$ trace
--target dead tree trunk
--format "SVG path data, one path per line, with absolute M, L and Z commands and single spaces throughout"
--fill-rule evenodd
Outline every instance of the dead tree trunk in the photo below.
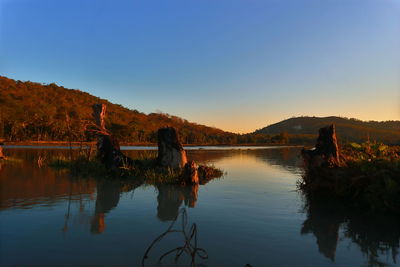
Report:
M 315 149 L 311 150 L 302 149 L 302 154 L 307 168 L 312 169 L 320 167 L 335 167 L 340 166 L 340 154 L 337 142 L 335 127 L 334 125 L 330 125 L 319 129 L 319 136 L 316 144 Z
M 95 104 L 92 106 L 93 112 L 93 116 L 95 120 L 97 126 L 101 129 L 106 131 L 105 122 L 106 109 L 106 105 L 104 104 Z
M 178 136 L 176 130 L 172 127 L 165 127 L 167 128 L 162 128 L 158 130 L 158 164 L 164 167 L 179 168 L 183 168 L 187 162 L 186 152 L 183 148 L 182 144 L 179 141 Z
M 97 128 L 96 132 L 98 137 L 97 144 L 97 155 L 101 162 L 108 168 L 112 168 L 112 169 L 124 167 L 132 167 L 134 162 L 130 158 L 125 156 L 120 150 L 120 147 L 117 140 L 111 136 L 108 132 L 105 127 L 105 123 L 106 105 L 102 104 L 95 104 L 92 106 L 93 112 L 93 116 L 95 120 Z

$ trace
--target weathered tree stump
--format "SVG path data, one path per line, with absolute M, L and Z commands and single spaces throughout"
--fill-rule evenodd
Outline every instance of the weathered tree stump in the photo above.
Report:
M 321 167 L 335 167 L 340 166 L 340 156 L 337 141 L 335 127 L 332 123 L 332 125 L 324 127 L 319 130 L 319 136 L 316 144 L 315 149 L 309 150 L 303 149 L 302 154 L 303 158 L 308 169 L 313 169 Z
M 187 185 L 192 185 L 199 184 L 198 168 L 197 164 L 193 161 L 190 161 L 185 164 L 183 172 L 183 177 L 182 184 Z
M 102 104 L 95 104 L 92 106 L 93 112 L 93 116 L 96 122 L 97 130 L 96 130 L 98 138 L 97 143 L 97 155 L 101 162 L 109 168 L 117 168 L 126 167 L 128 168 L 133 166 L 134 162 L 133 160 L 126 156 L 120 151 L 120 147 L 117 140 L 111 136 L 108 132 L 105 127 L 105 123 L 106 105 Z
M 187 162 L 186 152 L 183 148 L 182 144 L 179 141 L 178 136 L 176 130 L 172 127 L 165 127 L 167 128 L 162 128 L 158 130 L 158 164 L 164 167 L 179 168 L 183 168 Z

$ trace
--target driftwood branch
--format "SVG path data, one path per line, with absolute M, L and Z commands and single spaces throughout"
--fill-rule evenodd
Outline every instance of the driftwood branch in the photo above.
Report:
M 175 252 L 175 261 L 178 261 L 181 255 L 185 253 L 191 258 L 191 262 L 190 266 L 196 266 L 196 257 L 203 259 L 207 259 L 209 254 L 203 249 L 198 247 L 197 234 L 197 225 L 194 223 L 187 232 L 187 214 L 186 209 L 182 208 L 176 218 L 172 221 L 170 225 L 165 232 L 164 232 L 155 239 L 146 250 L 144 255 L 142 259 L 142 266 L 145 266 L 145 262 L 149 254 L 153 247 L 158 243 L 167 235 L 171 233 L 182 233 L 184 241 L 183 245 L 172 249 L 166 252 L 159 257 L 158 264 L 167 256 Z M 182 223 L 181 225 L 181 229 L 174 229 L 174 226 L 179 217 L 180 214 Z

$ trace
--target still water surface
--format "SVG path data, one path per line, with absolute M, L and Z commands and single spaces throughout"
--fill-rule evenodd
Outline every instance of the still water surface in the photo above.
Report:
M 372 218 L 351 214 L 336 207 L 328 209 L 319 203 L 306 202 L 296 190 L 296 183 L 301 175 L 299 148 L 252 148 L 236 149 L 192 149 L 188 151 L 188 157 L 200 163 L 208 163 L 224 170 L 226 174 L 223 178 L 214 180 L 203 186 L 184 188 L 167 185 L 161 186 L 141 186 L 136 188 L 125 182 L 88 178 L 73 177 L 65 171 L 55 170 L 45 166 L 38 168 L 37 161 L 39 156 L 47 159 L 68 154 L 69 150 L 42 148 L 7 148 L 7 154 L 22 161 L 0 164 L 0 265 L 121 265 L 140 266 L 143 255 L 150 243 L 169 226 L 183 207 L 187 210 L 189 225 L 197 223 L 198 246 L 206 250 L 209 256 L 207 260 L 195 259 L 198 266 L 288 266 L 379 266 L 399 264 L 400 258 L 398 254 L 400 231 L 398 218 Z M 167 251 L 182 245 L 183 239 L 179 234 L 168 234 L 150 253 L 145 266 L 154 266 L 160 256 Z M 164 260 L 162 266 L 188 266 L 191 261 L 188 257 L 180 259 L 176 265 L 170 256 Z M 144 151 L 128 149 L 124 152 L 135 158 Z M 177 220 L 177 228 L 182 224 Z

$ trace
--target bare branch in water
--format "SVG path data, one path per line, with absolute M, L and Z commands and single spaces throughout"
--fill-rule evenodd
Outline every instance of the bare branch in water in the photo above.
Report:
M 155 239 L 154 240 L 147 249 L 142 259 L 142 266 L 145 266 L 145 261 L 148 257 L 148 255 L 152 248 L 165 237 L 168 233 L 182 233 L 184 238 L 184 242 L 183 246 L 177 247 L 173 249 L 168 251 L 159 257 L 158 263 L 160 264 L 164 257 L 172 253 L 176 252 L 175 257 L 175 261 L 178 261 L 180 256 L 185 252 L 187 254 L 191 257 L 191 266 L 193 267 L 197 266 L 196 263 L 196 255 L 202 259 L 208 259 L 208 253 L 203 249 L 197 247 L 197 226 L 194 222 L 190 228 L 188 233 L 186 229 L 187 223 L 187 212 L 185 208 L 182 208 L 179 212 L 174 221 L 172 221 L 170 225 L 165 232 L 164 232 Z M 181 214 L 182 225 L 181 230 L 173 229 L 174 226 L 179 217 Z

